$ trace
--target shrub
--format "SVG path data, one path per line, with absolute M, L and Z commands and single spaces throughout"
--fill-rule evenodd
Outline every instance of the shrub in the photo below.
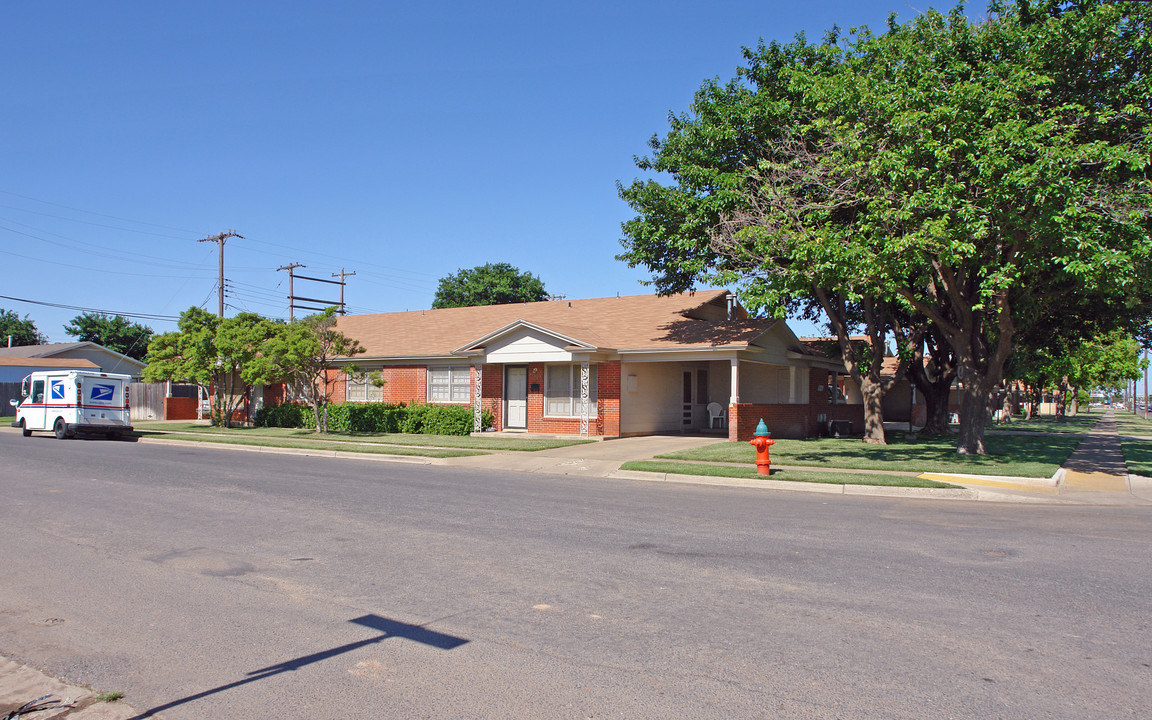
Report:
M 391 433 L 467 435 L 473 431 L 473 410 L 471 406 L 448 405 L 361 403 L 333 403 L 328 405 L 328 426 L 331 431 L 358 433 Z M 309 405 L 284 404 L 276 406 L 266 406 L 257 411 L 254 424 L 263 427 L 315 427 L 315 414 Z M 486 408 L 481 415 L 482 430 L 494 425 L 494 415 Z
M 306 426 L 310 423 L 305 420 L 304 411 L 307 411 L 309 421 L 313 417 L 311 409 L 305 406 L 290 404 L 283 404 L 272 406 L 265 406 L 260 408 L 255 415 L 254 424 L 258 427 L 281 427 L 290 428 Z

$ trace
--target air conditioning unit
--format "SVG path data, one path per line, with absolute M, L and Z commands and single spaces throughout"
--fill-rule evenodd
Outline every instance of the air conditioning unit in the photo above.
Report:
M 852 425 L 851 421 L 843 420 L 833 420 L 828 422 L 828 436 L 840 438 L 838 437 L 850 436 L 852 433 Z

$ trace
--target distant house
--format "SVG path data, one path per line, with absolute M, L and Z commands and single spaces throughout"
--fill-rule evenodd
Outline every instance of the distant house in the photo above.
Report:
M 44 360 L 63 361 L 77 361 L 86 360 L 102 372 L 124 374 L 139 378 L 147 364 L 92 342 L 86 342 L 60 343 L 0 348 L 0 359 L 12 359 L 26 361 L 40 361 Z M 28 374 L 29 370 L 16 379 L 18 381 Z M 91 366 L 83 369 L 93 369 Z
M 760 418 L 777 438 L 818 435 L 827 420 L 848 420 L 862 428 L 862 406 L 845 404 L 829 391 L 844 372 L 843 363 L 807 349 L 782 320 L 751 318 L 727 289 L 665 296 L 645 295 L 457 308 L 340 317 L 337 329 L 360 342 L 367 352 L 347 360 L 366 370 L 380 371 L 384 386 L 342 374 L 332 378 L 335 401 L 415 402 L 471 406 L 478 425 L 482 411 L 492 412 L 497 430 L 611 437 L 680 432 L 719 432 L 734 440 L 750 438 Z
M 96 364 L 86 359 L 48 358 L 17 358 L 0 356 L 0 383 L 20 383 L 23 378 L 36 371 L 51 370 L 100 370 Z

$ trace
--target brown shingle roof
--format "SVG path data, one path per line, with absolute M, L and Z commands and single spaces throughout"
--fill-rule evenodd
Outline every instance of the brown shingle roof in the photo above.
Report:
M 77 369 L 101 369 L 98 365 L 86 359 L 27 357 L 0 357 L 0 366 L 7 367 L 31 367 Z
M 410 358 L 445 356 L 518 321 L 528 322 L 589 345 L 610 350 L 660 350 L 749 344 L 774 324 L 776 320 L 750 319 L 726 320 L 726 290 L 710 290 L 666 296 L 646 295 L 441 309 L 340 317 L 337 328 L 346 335 L 358 340 L 367 351 L 363 357 Z

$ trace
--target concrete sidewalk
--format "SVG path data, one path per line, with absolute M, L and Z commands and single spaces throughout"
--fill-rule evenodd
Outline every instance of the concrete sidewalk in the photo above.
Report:
M 140 711 L 121 700 L 106 702 L 99 699 L 97 692 L 91 689 L 67 684 L 28 666 L 0 657 L 0 719 L 6 717 L 51 720 L 63 719 L 72 720 L 126 720 L 139 715 Z M 18 715 L 11 714 L 32 702 L 25 712 Z

